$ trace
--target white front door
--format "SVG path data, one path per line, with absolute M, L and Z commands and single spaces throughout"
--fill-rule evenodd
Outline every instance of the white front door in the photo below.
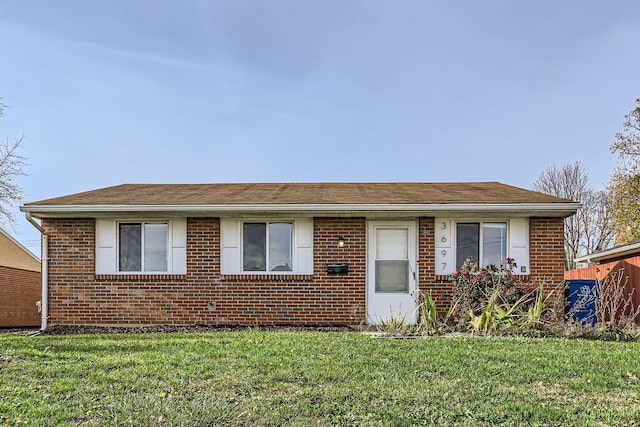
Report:
M 417 319 L 416 300 L 414 296 L 416 288 L 416 223 L 412 221 L 370 221 L 368 226 L 367 295 L 367 319 L 369 324 L 379 324 L 392 318 L 403 319 L 408 323 L 415 323 Z

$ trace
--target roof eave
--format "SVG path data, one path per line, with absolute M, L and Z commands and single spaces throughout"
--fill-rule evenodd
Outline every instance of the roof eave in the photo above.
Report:
M 124 205 L 120 204 L 110 205 L 26 205 L 20 206 L 21 211 L 30 213 L 36 218 L 63 217 L 73 217 L 111 215 L 123 213 L 131 214 L 158 213 L 188 214 L 196 216 L 202 216 L 213 213 L 217 216 L 222 215 L 245 214 L 287 213 L 312 214 L 350 214 L 387 213 L 432 215 L 458 215 L 462 213 L 508 213 L 520 216 L 536 216 L 565 217 L 575 214 L 582 204 L 576 203 L 471 203 L 458 204 L 443 203 L 439 204 L 250 204 L 228 205 Z
M 640 253 L 640 242 L 632 244 L 618 247 L 588 255 L 583 256 L 575 258 L 574 261 L 579 263 L 586 262 L 588 263 L 605 261 L 610 259 L 623 257 L 626 255 L 634 255 Z

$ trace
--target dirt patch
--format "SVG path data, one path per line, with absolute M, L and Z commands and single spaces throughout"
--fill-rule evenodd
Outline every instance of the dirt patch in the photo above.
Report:
M 116 327 L 102 326 L 80 325 L 56 325 L 50 327 L 40 334 L 45 335 L 95 334 L 131 334 L 154 333 L 174 333 L 197 332 L 219 332 L 242 331 L 251 328 L 258 329 L 262 331 L 303 331 L 326 332 L 351 332 L 355 330 L 347 326 L 308 326 L 282 325 L 249 326 L 229 325 L 220 326 L 202 325 L 156 325 L 132 327 Z

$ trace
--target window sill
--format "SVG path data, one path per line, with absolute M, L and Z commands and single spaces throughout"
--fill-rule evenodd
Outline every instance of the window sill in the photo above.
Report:
M 280 274 L 274 273 L 256 273 L 248 274 L 244 273 L 242 274 L 225 274 L 221 275 L 222 280 L 243 281 L 273 281 L 280 282 L 303 281 L 309 281 L 314 279 L 313 274 L 301 274 L 289 273 L 285 274 L 281 273 Z
M 185 279 L 187 275 L 186 274 L 168 273 L 114 273 L 110 274 L 95 274 L 95 281 L 147 281 L 152 280 L 156 281 L 161 280 L 171 280 L 180 281 Z

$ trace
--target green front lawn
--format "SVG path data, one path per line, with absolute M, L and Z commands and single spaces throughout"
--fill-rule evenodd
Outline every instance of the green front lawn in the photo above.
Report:
M 556 339 L 502 338 L 470 338 L 384 339 L 353 333 L 279 332 L 249 330 L 240 332 L 127 335 L 92 335 L 28 337 L 11 334 L 0 335 L 0 425 L 301 425 L 481 425 L 620 426 L 640 424 L 640 344 Z

